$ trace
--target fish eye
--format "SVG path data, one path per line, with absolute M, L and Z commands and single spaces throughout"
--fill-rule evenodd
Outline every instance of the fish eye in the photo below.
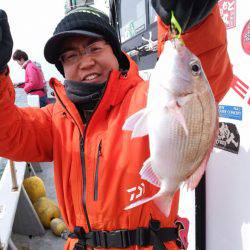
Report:
M 190 63 L 191 70 L 193 75 L 195 76 L 200 75 L 201 70 L 201 66 L 196 62 L 191 62 L 193 63 Z

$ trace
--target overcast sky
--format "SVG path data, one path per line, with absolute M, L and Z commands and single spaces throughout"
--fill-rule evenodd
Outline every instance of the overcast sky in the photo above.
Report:
M 48 80 L 52 77 L 56 77 L 62 80 L 62 76 L 57 71 L 55 67 L 45 61 L 43 54 L 44 45 L 53 33 L 56 26 L 64 15 L 64 0 L 0 0 L 0 8 L 6 11 L 8 15 L 11 30 L 14 42 L 14 47 L 13 52 L 16 49 L 22 49 L 28 54 L 30 59 L 40 63 L 44 72 L 46 80 Z M 14 82 L 19 82 L 24 80 L 24 70 L 20 69 L 20 66 L 12 60 L 9 64 L 11 72 L 11 77 Z

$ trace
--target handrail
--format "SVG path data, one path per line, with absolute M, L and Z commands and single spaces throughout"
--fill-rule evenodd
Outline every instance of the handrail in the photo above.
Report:
M 10 167 L 12 182 L 12 191 L 17 191 L 18 189 L 17 181 L 16 176 L 16 172 L 14 162 L 10 160 Z

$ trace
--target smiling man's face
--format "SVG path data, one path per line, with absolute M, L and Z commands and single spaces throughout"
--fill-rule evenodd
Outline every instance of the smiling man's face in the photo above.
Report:
M 116 58 L 110 45 L 103 40 L 98 40 L 94 38 L 82 36 L 78 36 L 72 37 L 66 39 L 61 47 L 62 54 L 61 52 L 60 60 L 62 64 L 64 69 L 65 79 L 70 80 L 82 82 L 95 83 L 102 83 L 108 80 L 109 75 L 111 70 L 114 69 L 119 70 L 119 64 Z

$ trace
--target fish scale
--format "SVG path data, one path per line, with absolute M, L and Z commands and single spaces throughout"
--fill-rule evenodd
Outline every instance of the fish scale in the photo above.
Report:
M 197 134 L 198 139 L 194 139 L 190 140 L 186 138 L 181 143 L 174 138 L 177 138 L 186 137 L 184 130 L 183 129 L 180 125 L 176 126 L 176 122 L 174 118 L 175 117 L 171 118 L 172 122 L 169 122 L 175 124 L 175 126 L 170 126 L 170 130 L 168 134 L 166 134 L 167 138 L 161 138 L 162 146 L 160 143 L 158 148 L 165 148 L 164 152 L 162 157 L 166 158 L 166 155 L 171 156 L 171 159 L 166 160 L 169 162 L 173 161 L 178 169 L 180 169 L 182 165 L 183 166 L 182 162 L 191 162 L 193 163 L 196 158 L 197 151 L 199 146 L 198 145 L 201 139 L 201 134 Z M 191 116 L 187 116 L 187 122 L 189 130 L 189 137 L 193 136 L 193 132 L 198 131 L 192 128 L 195 124 L 195 123 L 189 121 L 193 121 L 193 115 L 189 115 Z M 157 165 L 157 161 L 161 163 L 161 157 L 160 155 L 156 153 L 157 156 L 154 162 L 154 159 L 152 159 L 152 164 Z M 171 174 L 171 168 L 160 168 L 160 170 L 165 171 L 163 170 L 168 171 L 169 169 L 169 174 Z M 191 110 L 190 113 L 196 113 L 196 118 L 198 113 L 196 109 L 196 111 Z M 190 147 L 190 142 L 197 145 Z M 190 150 L 191 147 L 194 150 Z M 200 127 L 200 131 L 201 133 L 201 128 Z M 164 142 L 168 142 L 167 144 Z M 187 172 L 189 172 L 188 170 L 187 168 Z M 198 121 L 197 126 L 199 123 Z M 183 153 L 180 152 L 184 152 L 184 155 Z M 186 149 L 189 148 L 189 150 Z M 172 140 L 169 139 L 171 138 Z

